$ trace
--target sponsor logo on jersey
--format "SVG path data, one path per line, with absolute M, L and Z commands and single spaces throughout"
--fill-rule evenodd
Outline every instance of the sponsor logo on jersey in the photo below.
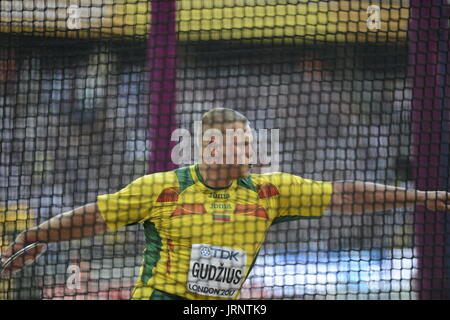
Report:
M 226 203 L 211 203 L 209 208 L 212 209 L 232 209 L 232 206 L 230 204 Z
M 220 247 L 205 246 L 200 248 L 200 252 L 201 256 L 206 257 L 211 257 L 221 259 L 239 261 L 239 253 L 240 252 L 227 249 Z
M 230 194 L 216 193 L 212 193 L 208 195 L 209 198 L 218 199 L 228 199 L 230 198 Z

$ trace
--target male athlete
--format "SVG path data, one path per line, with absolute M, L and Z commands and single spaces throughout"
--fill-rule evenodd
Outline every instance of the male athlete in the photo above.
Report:
M 334 213 L 360 214 L 419 205 L 423 205 L 429 210 L 449 210 L 448 193 L 443 191 L 419 191 L 359 181 L 343 181 L 335 182 L 315 181 L 284 173 L 250 174 L 251 140 L 225 139 L 224 144 L 213 136 L 202 143 L 202 161 L 198 164 L 166 172 L 156 173 L 143 176 L 116 193 L 97 196 L 97 201 L 56 216 L 36 227 L 21 233 L 3 255 L 3 260 L 28 244 L 36 242 L 54 242 L 93 236 L 108 230 L 112 231 L 130 224 L 143 223 L 146 245 L 140 275 L 132 294 L 133 299 L 236 299 L 242 286 L 252 267 L 270 226 L 282 222 L 305 218 L 319 218 L 328 208 Z M 246 117 L 232 109 L 218 108 L 207 112 L 202 119 L 203 132 L 211 129 L 224 134 L 232 130 L 243 132 L 249 137 L 250 127 Z M 244 161 L 238 162 L 237 158 L 243 155 Z

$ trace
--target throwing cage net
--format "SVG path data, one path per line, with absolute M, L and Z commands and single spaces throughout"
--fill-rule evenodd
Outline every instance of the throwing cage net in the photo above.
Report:
M 170 139 L 175 128 L 194 133 L 194 123 L 207 111 L 218 107 L 231 108 L 247 116 L 254 132 L 276 132 L 279 145 L 276 170 L 319 181 L 358 180 L 426 190 L 447 190 L 448 160 L 448 5 L 441 1 L 270 1 L 215 1 L 129 0 L 29 1 L 2 0 L 0 6 L 0 246 L 4 250 L 22 230 L 34 227 L 54 216 L 95 201 L 99 195 L 114 194 L 143 175 L 195 164 L 193 155 L 176 164 L 171 156 L 175 142 Z M 395 299 L 444 298 L 447 294 L 445 213 L 427 213 L 421 206 L 359 215 L 326 213 L 319 219 L 301 219 L 272 225 L 239 295 L 243 299 Z M 47 252 L 9 280 L 0 281 L 0 299 L 129 299 L 144 260 L 144 250 L 148 246 L 142 224 L 135 224 L 83 239 L 50 243 Z M 253 167 L 256 173 L 264 171 L 263 165 Z

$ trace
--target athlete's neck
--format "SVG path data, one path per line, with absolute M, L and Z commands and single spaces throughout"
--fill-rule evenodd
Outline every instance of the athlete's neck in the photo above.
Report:
M 199 166 L 199 172 L 201 176 L 202 177 L 200 177 L 207 186 L 214 188 L 225 188 L 229 187 L 232 183 L 233 182 L 230 178 L 225 176 L 221 176 L 221 172 L 218 170 L 211 170 L 207 165 L 202 163 L 202 164 L 197 165 Z

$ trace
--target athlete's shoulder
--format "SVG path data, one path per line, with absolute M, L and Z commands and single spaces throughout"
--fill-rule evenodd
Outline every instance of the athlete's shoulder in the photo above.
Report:
M 283 184 L 283 180 L 285 184 L 287 176 L 295 177 L 286 173 L 278 172 L 274 172 L 272 173 L 259 174 L 253 173 L 249 175 L 251 181 L 255 188 L 255 190 L 258 194 L 260 198 L 268 198 L 280 195 L 280 188 Z
M 301 179 L 301 177 L 293 175 L 288 173 L 280 172 L 270 172 L 272 173 L 257 174 L 253 174 L 253 173 L 250 175 L 252 180 L 255 185 L 264 184 L 277 184 L 281 183 L 286 180 L 295 179 Z
M 178 184 L 177 176 L 174 169 L 170 171 L 152 173 L 145 175 L 140 178 L 140 182 L 147 185 L 151 185 L 158 188 L 162 188 L 163 189 L 168 187 L 177 186 Z

